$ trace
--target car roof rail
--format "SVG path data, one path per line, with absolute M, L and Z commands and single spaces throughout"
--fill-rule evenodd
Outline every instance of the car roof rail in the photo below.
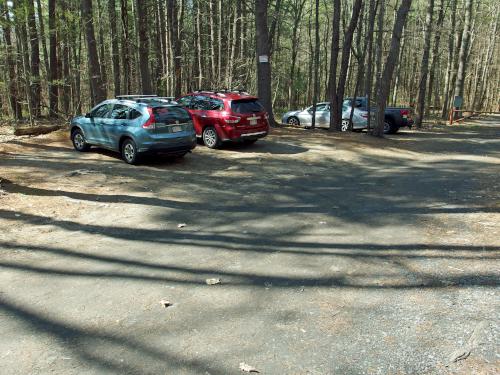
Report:
M 115 98 L 119 100 L 132 100 L 144 98 L 155 98 L 159 96 L 155 94 L 151 95 L 135 94 L 131 94 L 133 95 L 117 95 Z

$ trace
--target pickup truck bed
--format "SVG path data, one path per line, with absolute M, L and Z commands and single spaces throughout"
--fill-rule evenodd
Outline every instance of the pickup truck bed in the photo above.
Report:
M 386 107 L 385 112 L 385 125 L 384 132 L 388 134 L 393 134 L 398 132 L 400 128 L 405 127 L 411 128 L 415 122 L 412 118 L 412 109 L 404 107 Z M 358 108 L 362 109 L 367 110 L 368 106 L 367 97 L 357 97 L 355 105 Z M 377 110 L 375 108 L 371 108 L 371 112 L 375 112 Z M 352 101 L 352 98 L 347 98 L 346 101 Z

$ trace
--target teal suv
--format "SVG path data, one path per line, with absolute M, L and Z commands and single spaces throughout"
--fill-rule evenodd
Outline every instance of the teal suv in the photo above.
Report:
M 163 153 L 181 157 L 196 147 L 196 136 L 190 114 L 183 108 L 170 100 L 154 96 L 122 96 L 115 99 L 107 100 L 97 105 L 86 115 L 73 118 L 70 125 L 71 139 L 76 150 L 81 152 L 89 150 L 92 145 L 120 152 L 124 161 L 130 164 L 136 164 L 143 153 Z

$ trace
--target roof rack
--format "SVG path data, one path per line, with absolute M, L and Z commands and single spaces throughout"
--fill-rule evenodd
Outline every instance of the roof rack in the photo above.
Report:
M 249 95 L 249 93 L 244 89 L 231 89 L 226 88 L 222 89 L 199 89 L 195 91 L 199 93 L 202 92 L 217 94 L 237 93 L 244 95 Z
M 159 96 L 157 95 L 149 95 L 136 94 L 132 95 L 117 95 L 115 98 L 119 100 L 132 100 L 144 98 L 155 98 Z

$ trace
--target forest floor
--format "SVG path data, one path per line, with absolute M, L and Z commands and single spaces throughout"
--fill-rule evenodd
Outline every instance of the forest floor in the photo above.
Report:
M 492 117 L 456 126 L 403 132 L 381 140 L 361 134 L 333 134 L 319 130 L 281 129 L 250 147 L 234 145 L 216 152 L 201 146 L 182 160 L 150 158 L 137 167 L 127 165 L 111 152 L 93 149 L 90 153 L 75 153 L 64 131 L 36 137 L 10 137 L 0 144 L 0 361 L 3 374 L 239 374 L 242 361 L 265 374 L 498 374 L 500 370 L 499 338 L 500 216 L 500 117 Z M 220 278 L 220 285 L 207 285 L 208 278 Z

